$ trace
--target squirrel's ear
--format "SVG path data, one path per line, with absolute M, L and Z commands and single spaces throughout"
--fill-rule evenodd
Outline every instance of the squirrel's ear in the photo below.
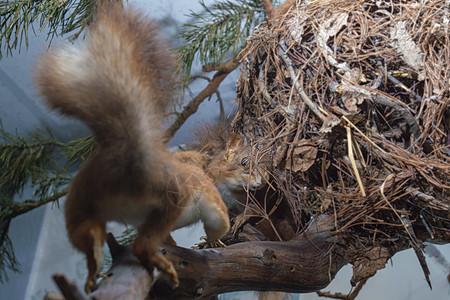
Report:
M 238 134 L 232 133 L 229 141 L 227 145 L 227 151 L 234 151 L 240 148 L 244 145 L 244 139 Z
M 232 133 L 230 139 L 227 144 L 226 151 L 226 159 L 230 159 L 233 156 L 235 151 L 240 148 L 244 145 L 244 139 L 238 134 Z

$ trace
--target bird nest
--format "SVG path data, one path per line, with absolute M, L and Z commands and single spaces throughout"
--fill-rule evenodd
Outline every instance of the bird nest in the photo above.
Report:
M 283 202 L 287 203 L 298 233 L 311 216 L 322 214 L 334 215 L 337 232 L 358 232 L 357 236 L 364 244 L 377 243 L 409 242 L 416 239 L 411 224 L 423 229 L 429 239 L 449 232 L 450 182 L 450 148 L 449 143 L 450 121 L 450 56 L 449 1 L 356 1 L 328 0 L 324 1 L 303 1 L 283 16 L 259 25 L 248 39 L 237 89 L 239 106 L 232 127 L 261 149 L 270 154 L 272 183 Z

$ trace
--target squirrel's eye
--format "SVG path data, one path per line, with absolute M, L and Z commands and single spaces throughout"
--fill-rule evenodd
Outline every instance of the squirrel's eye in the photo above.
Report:
M 247 167 L 249 165 L 249 161 L 248 158 L 244 158 L 241 160 L 241 164 L 243 167 Z

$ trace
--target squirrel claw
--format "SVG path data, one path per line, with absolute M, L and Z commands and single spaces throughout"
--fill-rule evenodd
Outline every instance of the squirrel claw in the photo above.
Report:
M 86 284 L 85 282 L 84 290 L 86 294 L 88 294 L 92 292 L 93 288 L 94 287 L 96 283 L 94 279 L 87 279 Z
M 212 241 L 208 241 L 206 236 L 199 238 L 205 240 L 206 241 L 202 242 L 195 244 L 196 245 L 191 248 L 196 249 L 215 248 L 220 248 L 218 247 L 225 248 L 226 246 L 220 239 Z
M 222 247 L 220 248 L 225 248 L 226 246 L 219 238 L 218 240 L 210 242 L 209 245 L 210 243 L 209 247 L 212 248 L 217 248 Z
M 166 269 L 164 271 L 166 274 L 170 276 L 170 278 L 172 285 L 173 288 L 177 288 L 179 286 L 179 282 L 177 273 L 173 265 L 171 263 L 170 266 Z

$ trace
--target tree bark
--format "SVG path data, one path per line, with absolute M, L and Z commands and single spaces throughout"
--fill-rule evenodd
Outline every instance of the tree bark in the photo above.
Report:
M 88 295 L 88 299 L 145 299 L 146 295 L 151 286 L 151 299 L 208 299 L 218 294 L 227 292 L 251 290 L 262 291 L 280 291 L 302 293 L 317 291 L 327 286 L 342 267 L 349 262 L 349 258 L 346 254 L 346 246 L 338 235 L 333 234 L 333 221 L 324 216 L 310 224 L 307 230 L 292 240 L 285 242 L 260 241 L 242 242 L 222 248 L 206 249 L 189 249 L 165 244 L 161 251 L 174 264 L 180 280 L 180 286 L 175 289 L 170 288 L 165 278 L 155 275 L 155 282 L 132 254 L 129 247 L 120 246 L 109 236 L 108 241 L 113 257 L 113 266 L 106 279 L 101 281 L 97 290 Z
M 228 61 L 218 65 L 212 65 L 204 67 L 203 70 L 205 72 L 217 71 L 214 75 L 212 79 L 204 89 L 184 107 L 182 112 L 176 116 L 178 117 L 174 122 L 168 129 L 168 134 L 171 138 L 184 123 L 187 119 L 197 111 L 201 103 L 207 98 L 215 93 L 218 89 L 222 81 L 235 69 L 241 64 L 239 60 L 240 56 L 239 56 L 234 57 Z
M 283 242 L 260 241 L 244 242 L 218 249 L 193 250 L 170 246 L 164 248 L 167 258 L 173 262 L 180 278 L 180 286 L 174 290 L 164 288 L 165 284 L 158 280 L 153 287 L 153 297 L 163 299 L 178 299 L 199 297 L 207 299 L 215 295 L 227 292 L 251 290 L 262 291 L 279 291 L 301 293 L 317 291 L 327 286 L 333 279 L 335 275 L 349 260 L 345 253 L 346 247 L 338 237 L 332 234 L 333 227 L 331 222 L 320 220 L 309 226 L 308 230 L 291 241 Z

